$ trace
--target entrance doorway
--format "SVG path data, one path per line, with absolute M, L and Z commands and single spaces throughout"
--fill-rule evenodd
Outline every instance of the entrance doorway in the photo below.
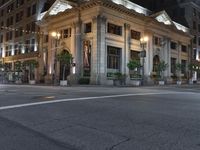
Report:
M 160 63 L 160 59 L 158 55 L 155 55 L 153 59 L 153 72 L 158 72 L 158 64 Z
M 69 76 L 70 75 L 70 65 L 65 65 L 63 62 L 60 62 L 60 75 L 59 75 L 59 78 L 60 80 L 63 80 L 63 73 L 66 75 L 64 76 L 64 80 L 67 80 L 67 76 Z M 69 51 L 68 50 L 64 50 L 61 52 L 65 54 L 66 53 L 69 54 Z M 65 70 L 64 70 L 64 66 L 65 66 Z M 64 72 L 65 71 L 65 72 Z

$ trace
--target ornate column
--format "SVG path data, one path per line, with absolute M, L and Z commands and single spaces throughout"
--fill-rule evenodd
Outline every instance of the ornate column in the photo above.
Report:
M 145 79 L 144 77 L 144 82 L 148 84 L 153 84 L 153 82 L 150 76 L 153 70 L 153 61 L 154 53 L 155 49 L 154 51 L 153 40 L 153 33 L 150 31 L 148 31 L 143 34 L 146 35 L 148 38 L 148 40 L 146 44 L 145 51 L 146 49 L 146 54 L 144 68 L 144 73 Z
M 92 23 L 93 29 L 92 31 L 94 36 L 93 37 L 92 47 L 91 58 L 91 76 L 90 80 L 91 84 L 105 84 L 106 80 L 106 44 L 105 40 L 106 28 L 106 18 L 103 16 L 99 15 L 94 17 Z
M 124 26 L 124 51 L 122 51 L 122 73 L 126 74 L 127 76 L 129 73 L 129 69 L 127 67 L 127 63 L 129 62 L 130 54 L 130 25 L 125 23 Z
M 163 40 L 162 44 L 161 42 L 163 49 L 163 56 L 162 56 L 164 61 L 168 64 L 168 67 L 165 72 L 164 75 L 167 79 L 167 81 L 170 77 L 171 73 L 171 65 L 170 67 L 171 63 L 171 56 L 170 43 L 170 39 L 166 37 L 164 37 Z
M 72 23 L 71 26 L 71 53 L 73 57 L 73 63 L 75 63 L 75 66 L 71 68 L 70 78 L 70 82 L 73 83 L 77 83 L 78 79 L 81 75 L 83 63 L 82 62 L 82 51 L 81 34 L 81 27 L 82 23 L 79 19 L 78 21 Z

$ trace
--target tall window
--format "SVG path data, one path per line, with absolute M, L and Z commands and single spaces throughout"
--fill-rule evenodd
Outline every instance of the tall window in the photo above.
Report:
M 107 68 L 110 69 L 115 69 L 120 70 L 120 64 L 121 50 L 120 48 L 108 46 L 107 49 Z
M 0 58 L 2 58 L 3 50 L 3 48 L 0 48 Z
M 185 60 L 181 60 L 181 64 L 182 68 L 181 69 L 181 73 L 186 74 L 186 65 L 187 61 Z
M 200 32 L 200 24 L 198 24 L 198 32 Z
M 196 44 L 197 40 L 197 36 L 195 35 L 194 34 L 193 43 Z
M 176 58 L 171 58 L 171 73 L 175 74 L 176 72 Z
M 200 47 L 200 37 L 198 37 L 198 44 Z
M 24 4 L 24 0 L 16 0 L 16 8 L 17 8 L 22 5 Z
M 36 12 L 36 4 L 32 5 L 32 14 L 33 16 Z
M 141 33 L 137 31 L 133 30 L 131 30 L 131 38 L 136 40 L 140 40 L 141 36 Z
M 187 47 L 185 45 L 181 45 L 181 51 L 183 52 L 187 52 Z
M 197 14 L 196 10 L 197 9 L 193 8 L 193 16 L 196 16 Z
M 118 35 L 122 35 L 122 26 L 120 26 L 110 23 L 108 23 L 108 33 L 110 33 Z
M 193 50 L 193 60 L 196 60 L 197 51 L 195 47 Z
M 69 29 L 65 29 L 61 32 L 63 33 L 63 38 L 67 38 L 71 37 L 71 28 L 67 28 Z
M 10 46 L 6 46 L 6 56 L 11 56 L 12 46 L 11 44 Z
M 27 17 L 30 17 L 31 15 L 31 7 L 28 7 L 27 10 Z
M 180 8 L 180 12 L 181 16 L 185 16 L 185 8 Z
M 25 43 L 26 47 L 25 45 L 25 53 L 28 53 L 30 50 L 30 40 L 26 40 Z
M 31 52 L 34 52 L 35 48 L 35 39 L 32 39 L 31 42 Z
M 196 21 L 193 21 L 193 29 L 196 30 Z
M 160 38 L 156 36 L 154 36 L 154 45 L 159 46 L 160 46 L 161 42 L 161 38 Z
M 139 54 L 141 53 L 138 51 L 130 50 L 130 59 L 135 60 L 140 60 Z
M 172 47 L 170 48 L 174 50 L 177 49 L 177 43 L 173 42 L 172 41 L 170 46 Z
M 14 49 L 14 55 L 18 55 L 18 44 L 15 44 Z
M 92 24 L 90 23 L 86 23 L 85 26 L 85 33 L 90 33 L 92 30 Z
M 3 43 L 3 35 L 0 35 L 0 43 Z
M 1 16 L 2 18 L 4 14 L 4 10 L 2 8 L 1 12 Z

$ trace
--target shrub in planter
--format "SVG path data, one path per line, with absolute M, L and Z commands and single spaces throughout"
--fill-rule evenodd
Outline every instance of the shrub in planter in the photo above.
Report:
M 72 60 L 73 59 L 72 54 L 68 53 L 70 52 L 62 51 L 61 53 L 56 56 L 57 60 L 61 63 L 65 65 L 63 65 L 63 69 L 62 80 L 61 79 L 60 84 L 64 86 L 64 84 L 67 85 L 67 83 L 65 79 L 66 75 L 65 73 L 66 67 L 70 67 Z
M 116 72 L 114 73 L 113 84 L 116 86 L 125 84 L 126 75 L 121 73 L 122 72 Z
M 90 83 L 90 79 L 88 78 L 83 78 L 85 77 L 79 79 L 79 84 L 85 84 L 85 85 Z
M 159 85 L 164 85 L 164 74 L 163 74 L 166 69 L 167 69 L 168 65 L 168 64 L 164 62 L 166 61 L 162 61 L 158 64 L 157 69 L 158 67 L 157 75 L 159 83 Z
M 24 61 L 22 65 L 24 69 L 25 68 L 28 67 L 29 69 L 29 83 L 31 84 L 35 84 L 36 83 L 35 80 L 35 67 L 36 69 L 39 65 L 38 61 L 37 61 L 33 59 L 34 60 L 28 60 Z
M 132 59 L 132 61 L 131 59 L 127 65 L 128 69 L 129 67 L 129 72 L 130 78 L 140 78 L 141 77 L 138 71 L 138 70 L 141 66 L 141 65 L 139 60 Z
M 177 85 L 181 85 L 181 73 L 182 65 L 179 63 L 177 63 L 175 67 L 177 76 Z

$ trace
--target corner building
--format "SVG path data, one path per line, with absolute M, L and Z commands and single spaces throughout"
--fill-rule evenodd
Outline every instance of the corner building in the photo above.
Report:
M 55 56 L 62 51 L 68 52 L 73 55 L 73 65 L 66 69 L 67 74 L 71 81 L 72 82 L 77 82 L 80 77 L 85 77 L 90 79 L 90 84 L 112 85 L 114 80 L 109 76 L 115 72 L 120 72 L 127 75 L 126 78 L 126 85 L 131 84 L 131 80 L 129 74 L 129 70 L 126 66 L 130 59 L 139 59 L 144 66 L 145 83 L 149 84 L 153 84 L 157 64 L 162 60 L 170 65 L 164 73 L 165 79 L 168 83 L 172 83 L 172 77 L 175 72 L 174 67 L 177 62 L 184 64 L 182 71 L 182 77 L 189 78 L 189 73 L 186 66 L 190 61 L 190 55 L 191 47 L 190 43 L 191 37 L 187 28 L 171 20 L 165 11 L 162 11 L 155 14 L 151 14 L 151 11 L 129 1 L 121 0 L 88 0 L 76 2 L 57 0 L 49 9 L 41 14 L 41 20 L 37 22 L 45 36 L 48 36 L 48 41 L 46 38 L 42 38 L 40 42 L 40 49 L 42 49 L 41 60 L 44 70 L 48 74 L 44 77 L 46 82 L 50 82 L 55 79 L 61 79 L 62 69 L 62 64 L 56 61 Z M 145 49 L 146 53 L 146 57 L 139 58 L 139 53 Z M 143 47 L 142 49 L 140 38 L 144 38 L 149 39 L 144 43 L 142 43 Z M 53 33 L 59 36 L 52 36 Z

